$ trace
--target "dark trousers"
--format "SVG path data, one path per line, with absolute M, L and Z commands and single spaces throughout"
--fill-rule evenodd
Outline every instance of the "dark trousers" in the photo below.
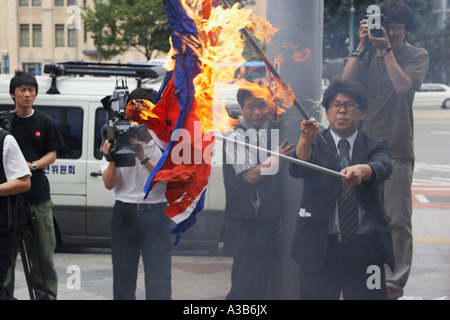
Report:
M 237 219 L 232 221 L 226 221 L 225 226 L 225 249 L 233 258 L 233 263 L 231 277 L 231 288 L 226 297 L 227 300 L 261 300 L 266 298 L 270 283 L 274 260 L 277 237 L 277 229 L 278 225 L 276 222 L 259 219 Z
M 5 232 L 0 232 L 0 300 L 11 299 L 11 295 L 3 285 L 7 275 L 8 268 L 10 267 L 11 257 L 12 252 L 16 237 L 16 231 L 13 227 L 12 230 Z
M 135 205 L 116 201 L 114 207 L 111 222 L 111 250 L 113 269 L 113 297 L 117 300 L 135 300 L 135 296 L 139 261 L 141 252 L 144 267 L 146 299 L 171 299 L 171 256 L 172 242 L 170 233 L 172 222 L 165 214 L 166 203 L 152 204 L 150 209 L 140 210 Z
M 365 235 L 357 235 L 352 239 L 345 242 L 339 242 L 337 236 L 329 236 L 327 257 L 321 269 L 317 272 L 312 272 L 300 263 L 300 299 L 311 300 L 328 300 L 339 299 L 342 290 L 343 299 L 350 300 L 382 300 L 387 299 L 382 249 L 382 245 L 376 233 L 372 233 Z

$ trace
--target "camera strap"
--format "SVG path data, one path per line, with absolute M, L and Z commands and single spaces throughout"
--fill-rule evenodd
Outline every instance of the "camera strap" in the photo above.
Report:
M 362 64 L 360 68 L 359 79 L 359 80 L 367 89 L 368 81 L 367 83 L 368 75 L 372 61 L 377 49 L 371 44 L 370 44 L 366 46 L 362 52 L 363 56 L 364 54 L 364 59 Z

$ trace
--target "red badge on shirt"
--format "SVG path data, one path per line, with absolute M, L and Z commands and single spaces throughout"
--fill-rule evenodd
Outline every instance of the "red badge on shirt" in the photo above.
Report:
M 40 131 L 35 131 L 35 135 L 36 137 L 40 137 L 41 133 Z

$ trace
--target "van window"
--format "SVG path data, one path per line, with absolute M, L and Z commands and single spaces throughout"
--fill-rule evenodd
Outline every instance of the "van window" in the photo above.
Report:
M 81 157 L 82 149 L 82 138 L 83 110 L 79 107 L 70 107 L 40 106 L 34 105 L 33 108 L 50 116 L 55 123 L 59 131 L 63 143 L 63 147 L 57 150 L 57 158 L 70 159 L 77 159 Z M 14 109 L 14 105 L 0 105 L 0 111 Z
M 82 136 L 83 132 L 82 128 L 83 120 L 83 111 L 81 107 L 58 107 L 34 106 L 35 109 L 49 115 L 55 123 L 58 129 L 64 146 L 57 151 L 57 158 L 77 159 L 81 157 L 82 145 Z
M 103 126 L 106 122 L 106 111 L 107 110 L 102 107 L 96 110 L 95 119 L 95 131 L 94 152 L 94 157 L 99 160 L 102 159 L 103 154 L 101 150 L 102 141 L 102 137 L 101 132 Z

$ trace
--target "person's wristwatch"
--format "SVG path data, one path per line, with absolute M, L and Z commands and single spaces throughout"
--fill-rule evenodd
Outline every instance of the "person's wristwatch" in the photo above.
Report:
M 387 55 L 391 50 L 392 52 L 392 47 L 387 47 L 389 48 L 386 48 L 381 51 L 382 55 Z
M 360 58 L 362 59 L 364 56 L 363 52 L 362 51 L 354 50 L 351 53 L 351 57 L 355 57 Z
M 36 164 L 33 162 L 31 164 L 31 171 L 35 171 L 37 168 Z
M 143 165 L 145 165 L 150 159 L 147 155 L 140 163 Z

